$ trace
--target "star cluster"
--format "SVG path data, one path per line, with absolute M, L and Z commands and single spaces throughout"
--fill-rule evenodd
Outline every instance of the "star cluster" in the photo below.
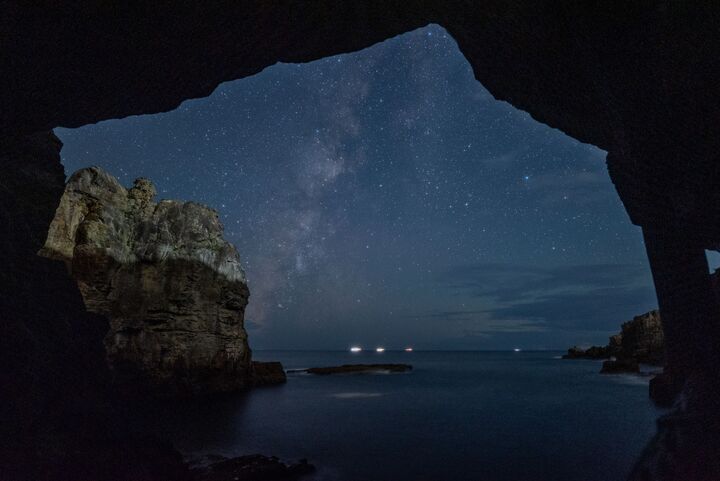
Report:
M 187 101 L 173 112 L 104 122 L 74 130 L 57 129 L 64 143 L 63 158 L 67 171 L 98 164 L 129 184 L 138 176 L 153 178 L 161 198 L 196 200 L 219 210 L 229 240 L 239 248 L 252 290 L 246 321 L 255 348 L 344 348 L 351 344 L 448 348 L 562 348 L 582 341 L 600 343 L 625 320 L 654 306 L 655 301 L 639 230 L 631 225 L 607 175 L 603 152 L 534 121 L 529 115 L 495 99 L 477 81 L 453 39 L 439 26 L 429 26 L 361 51 L 304 64 L 278 64 L 252 77 L 223 84 L 209 98 Z

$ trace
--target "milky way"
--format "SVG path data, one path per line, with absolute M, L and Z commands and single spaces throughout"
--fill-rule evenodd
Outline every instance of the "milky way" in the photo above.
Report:
M 219 210 L 228 238 L 239 250 L 250 281 L 251 299 L 247 317 L 252 347 L 345 349 L 350 345 L 450 349 L 563 348 L 576 343 L 602 343 L 622 322 L 656 305 L 639 228 L 631 225 L 605 170 L 604 151 L 578 142 L 495 99 L 476 80 L 452 38 L 441 27 L 431 26 L 390 40 L 363 51 L 299 65 L 278 64 L 253 77 L 221 85 L 210 98 L 188 101 L 173 112 L 104 122 L 74 130 L 56 130 L 65 144 L 62 155 L 68 173 L 87 165 L 100 165 L 129 185 L 135 177 L 146 176 L 156 182 L 160 197 L 199 201 Z

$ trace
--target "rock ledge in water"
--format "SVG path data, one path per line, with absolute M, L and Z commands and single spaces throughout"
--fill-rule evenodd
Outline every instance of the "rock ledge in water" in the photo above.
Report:
M 634 359 L 611 359 L 603 362 L 600 374 L 619 374 L 632 373 L 636 374 L 640 373 L 640 367 L 638 361 Z
M 346 364 L 346 365 L 327 367 L 318 367 L 305 369 L 289 370 L 286 372 L 291 373 L 306 373 L 318 375 L 343 374 L 360 373 L 387 372 L 406 372 L 412 370 L 412 366 L 407 364 Z
M 194 469 L 197 481 L 258 481 L 262 480 L 269 481 L 293 481 L 315 471 L 315 467 L 304 458 L 293 464 L 285 464 L 276 457 L 269 457 L 257 454 L 230 458 L 223 458 L 219 461 L 214 462 L 203 468 Z

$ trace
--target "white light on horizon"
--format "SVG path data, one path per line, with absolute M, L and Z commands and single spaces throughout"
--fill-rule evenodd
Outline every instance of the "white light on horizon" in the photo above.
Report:
M 522 350 L 519 348 L 514 348 L 514 350 L 513 348 L 514 352 L 519 352 Z
M 361 352 L 362 350 L 362 348 L 360 347 L 354 346 L 350 348 L 351 353 L 352 352 Z
M 413 348 L 411 347 L 407 347 L 406 349 L 405 347 L 405 352 L 412 352 L 413 350 Z
M 385 351 L 385 348 L 383 347 L 377 347 L 376 350 L 376 352 L 381 353 Z

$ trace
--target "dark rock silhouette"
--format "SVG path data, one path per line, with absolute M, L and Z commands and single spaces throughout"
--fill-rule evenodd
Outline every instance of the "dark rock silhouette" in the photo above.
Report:
M 577 346 L 570 347 L 567 353 L 563 355 L 563 359 L 606 359 L 612 356 L 613 353 L 608 346 L 592 346 L 586 349 L 583 349 Z
M 642 228 L 663 319 L 666 351 L 666 384 L 683 388 L 672 419 L 663 419 L 632 480 L 720 480 L 717 452 L 720 441 L 720 350 L 720 319 L 708 272 L 705 249 L 720 246 L 720 161 L 720 136 L 713 134 L 720 123 L 720 32 L 717 28 L 720 6 L 717 2 L 637 2 L 618 8 L 611 3 L 514 1 L 440 2 L 383 0 L 363 2 L 285 2 L 145 3 L 136 10 L 125 4 L 104 3 L 91 6 L 47 5 L 7 1 L 0 22 L 4 48 L 0 61 L 0 157 L 3 163 L 0 220 L 7 229 L 0 248 L 2 270 L 0 365 L 8 399 L 3 429 L 20 428 L 30 454 L 41 438 L 33 434 L 32 426 L 41 424 L 53 404 L 71 404 L 77 392 L 100 393 L 103 378 L 98 355 L 103 331 L 82 308 L 77 290 L 57 265 L 34 258 L 62 193 L 62 174 L 56 145 L 46 131 L 60 125 L 72 127 L 105 119 L 171 110 L 185 99 L 206 96 L 221 82 L 251 75 L 278 61 L 301 62 L 359 49 L 434 21 L 448 30 L 472 66 L 476 77 L 494 96 L 530 113 L 535 119 L 608 151 L 608 170 L 632 222 Z M 128 479 L 120 469 L 113 478 Z
M 193 470 L 197 481 L 264 481 L 268 480 L 277 481 L 291 481 L 299 479 L 315 471 L 315 467 L 304 459 L 300 460 L 296 463 L 288 464 L 281 462 L 278 458 L 265 456 L 257 455 L 247 455 L 234 458 L 223 458 L 215 460 L 207 466 Z
M 65 181 L 59 155 L 61 143 L 51 132 L 0 139 L 0 160 L 5 170 L 0 183 L 0 224 L 6 226 L 0 239 L 1 281 L 0 310 L 0 381 L 3 391 L 2 413 L 3 421 L 0 425 L 0 480 L 43 480 L 112 479 L 152 481 L 163 477 L 180 480 L 188 479 L 188 473 L 179 454 L 154 434 L 133 429 L 130 406 L 117 403 L 117 392 L 112 388 L 102 340 L 108 329 L 108 321 L 101 316 L 87 312 L 75 281 L 68 276 L 62 263 L 37 256 L 64 188 Z
M 637 360 L 633 358 L 621 358 L 619 359 L 611 359 L 603 362 L 600 372 L 602 374 L 612 374 L 635 373 L 640 373 L 640 366 Z

